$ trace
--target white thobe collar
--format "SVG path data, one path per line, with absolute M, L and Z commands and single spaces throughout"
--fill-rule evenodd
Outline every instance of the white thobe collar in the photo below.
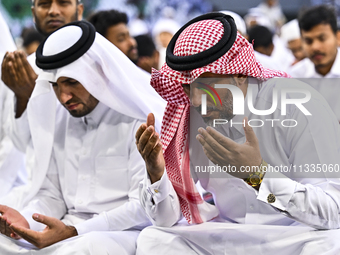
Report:
M 102 120 L 102 119 L 105 114 L 109 109 L 109 107 L 100 102 L 98 102 L 97 106 L 88 114 L 85 116 L 81 118 L 84 124 L 88 126 L 92 126 L 93 128 L 97 128 Z
M 331 74 L 331 77 L 337 76 L 335 77 L 340 77 L 340 60 L 339 47 L 337 50 L 337 54 L 335 60 L 331 69 L 329 73 L 330 76 Z M 326 78 L 328 75 L 327 73 Z
M 231 121 L 230 121 L 226 124 L 221 126 L 226 135 L 233 140 L 235 140 L 244 137 L 245 135 L 243 127 L 243 124 L 234 124 L 237 123 L 243 123 L 244 116 L 249 118 L 249 117 L 251 113 L 248 106 L 248 99 L 249 93 L 247 92 L 244 102 L 244 115 L 235 115 L 232 119 L 233 124 L 231 127 Z M 253 93 L 252 94 L 252 100 L 253 104 L 255 104 L 259 89 L 260 84 L 258 79 L 249 76 L 248 81 L 248 91 L 251 87 Z

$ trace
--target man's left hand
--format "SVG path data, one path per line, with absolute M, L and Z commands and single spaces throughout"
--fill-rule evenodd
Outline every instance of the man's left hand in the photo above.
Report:
M 206 130 L 202 128 L 198 129 L 200 134 L 196 137 L 203 147 L 204 152 L 207 156 L 213 163 L 222 167 L 225 166 L 235 166 L 238 171 L 232 172 L 233 171 L 227 172 L 235 177 L 245 179 L 249 176 L 249 171 L 240 172 L 241 167 L 254 166 L 260 166 L 262 159 L 260 151 L 259 146 L 258 140 L 252 128 L 248 124 L 248 119 L 246 118 L 244 119 L 245 125 L 244 129 L 245 133 L 246 141 L 244 144 L 239 144 L 224 136 L 213 128 L 209 127 L 208 126 Z
M 24 239 L 34 245 L 38 248 L 41 249 L 68 238 L 78 235 L 77 230 L 72 226 L 67 226 L 61 221 L 55 218 L 39 214 L 33 214 L 33 219 L 38 222 L 45 224 L 46 228 L 42 232 L 38 232 L 15 224 L 11 224 L 10 227 L 12 230 Z

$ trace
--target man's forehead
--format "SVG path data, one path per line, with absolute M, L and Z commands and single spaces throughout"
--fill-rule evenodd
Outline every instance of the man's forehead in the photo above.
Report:
M 112 35 L 114 34 L 115 36 L 119 36 L 129 34 L 129 31 L 127 25 L 123 22 L 119 22 L 121 23 L 118 23 L 109 27 L 107 30 L 107 33 Z
M 301 36 L 303 37 L 307 37 L 311 36 L 316 37 L 322 35 L 326 33 L 330 33 L 334 34 L 334 33 L 330 24 L 326 23 L 321 23 L 310 29 L 311 30 L 306 31 L 302 29 L 301 30 Z

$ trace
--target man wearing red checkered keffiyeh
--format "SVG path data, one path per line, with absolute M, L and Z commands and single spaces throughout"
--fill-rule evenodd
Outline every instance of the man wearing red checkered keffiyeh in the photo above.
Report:
M 249 226 L 245 226 L 238 232 L 230 225 L 216 225 L 216 221 L 251 224 L 272 225 L 289 225 L 302 223 L 320 229 L 338 228 L 340 197 L 339 184 L 331 184 L 325 177 L 318 179 L 302 181 L 306 186 L 297 182 L 299 176 L 291 173 L 287 176 L 281 173 L 269 174 L 262 171 L 267 162 L 271 165 L 297 165 L 313 162 L 317 159 L 321 162 L 337 162 L 339 157 L 339 142 L 338 125 L 325 101 L 320 99 L 318 95 L 311 91 L 312 99 L 304 105 L 312 112 L 312 117 L 307 119 L 295 106 L 289 107 L 287 116 L 282 116 L 278 110 L 265 116 L 256 116 L 246 108 L 244 115 L 231 116 L 227 119 L 244 124 L 233 127 L 229 124 L 219 132 L 210 127 L 200 128 L 196 139 L 188 130 L 196 130 L 192 121 L 195 111 L 190 111 L 190 104 L 198 109 L 202 102 L 197 99 L 199 78 L 217 78 L 220 84 L 232 84 L 238 87 L 243 93 L 245 100 L 251 98 L 255 109 L 271 109 L 273 92 L 293 85 L 294 89 L 307 89 L 306 85 L 290 79 L 271 79 L 277 77 L 289 77 L 285 72 L 266 69 L 255 59 L 252 45 L 238 33 L 233 20 L 230 16 L 219 13 L 210 13 L 191 20 L 178 31 L 167 48 L 167 62 L 159 71 L 153 70 L 151 84 L 160 95 L 168 102 L 163 119 L 160 138 L 153 128 L 154 118 L 150 113 L 147 123 L 141 126 L 136 135 L 137 146 L 146 163 L 147 175 L 140 187 L 140 200 L 155 226 L 170 227 L 180 220 L 182 214 L 189 224 L 205 223 L 184 228 L 176 226 L 168 230 L 153 228 L 143 231 L 138 243 L 143 246 L 139 250 L 141 254 L 148 250 L 143 248 L 162 244 L 161 254 L 172 254 L 165 245 L 169 237 L 169 246 L 175 250 L 181 248 L 184 244 L 200 254 L 206 254 L 214 250 L 207 240 L 213 243 L 217 232 L 222 231 L 221 242 L 229 242 L 223 238 L 231 234 L 235 240 L 235 248 L 245 238 L 244 234 L 254 230 Z M 198 163 L 204 153 L 213 165 L 236 167 L 237 172 L 228 172 L 230 178 L 214 178 L 190 173 L 190 167 Z M 254 129 L 249 126 L 248 119 L 254 116 L 265 122 L 266 118 L 281 121 L 292 119 L 300 123 L 296 129 L 288 129 L 278 125 Z M 195 183 L 198 179 L 204 188 L 213 194 L 216 207 L 204 202 L 197 191 Z M 257 237 L 248 242 L 255 246 L 269 240 L 265 228 L 257 227 Z M 218 107 L 206 114 L 205 122 L 221 118 L 221 111 Z M 261 171 L 240 172 L 242 166 L 256 166 Z M 272 242 L 284 231 L 292 229 L 274 229 Z M 327 132 L 320 132 L 320 117 L 327 125 Z M 333 155 L 326 155 L 319 150 L 324 146 Z M 318 201 L 309 201 L 308 197 L 318 197 Z M 227 98 L 227 94 L 220 94 L 223 102 Z M 325 184 L 327 188 L 316 187 L 321 183 Z M 291 236 L 297 233 L 293 228 Z M 176 233 L 175 237 L 168 233 Z M 190 83 L 191 95 L 188 88 Z
M 161 142 L 162 142 L 167 173 L 179 197 L 181 206 L 181 211 L 189 223 L 200 223 L 211 219 L 217 216 L 216 210 L 201 199 L 190 176 L 189 167 L 188 144 L 188 128 L 190 100 L 183 91 L 182 84 L 190 84 L 204 73 L 225 74 L 242 74 L 246 76 L 256 77 L 263 80 L 277 76 L 288 76 L 283 72 L 264 69 L 260 63 L 256 61 L 252 47 L 245 38 L 236 32 L 235 25 L 231 17 L 221 14 L 216 15 L 219 17 L 225 16 L 229 26 L 229 31 L 228 38 L 224 36 L 224 29 L 222 21 L 212 19 L 202 20 L 198 22 L 190 22 L 194 23 L 185 29 L 181 29 L 177 40 L 173 39 L 168 48 L 168 54 L 171 47 L 171 43 L 176 43 L 172 56 L 167 55 L 169 64 L 169 56 L 176 62 L 176 57 L 181 56 L 189 57 L 212 48 L 215 45 L 221 40 L 226 41 L 229 46 L 219 51 L 215 52 L 217 59 L 213 61 L 210 59 L 204 62 L 202 67 L 197 68 L 187 67 L 181 61 L 178 66 L 182 71 L 177 71 L 170 68 L 168 64 L 164 64 L 160 71 L 153 69 L 151 84 L 155 89 L 168 103 L 163 120 Z M 188 63 L 195 65 L 197 60 L 195 59 Z M 211 59 L 211 52 L 204 55 Z M 186 69 L 192 69 L 187 72 Z

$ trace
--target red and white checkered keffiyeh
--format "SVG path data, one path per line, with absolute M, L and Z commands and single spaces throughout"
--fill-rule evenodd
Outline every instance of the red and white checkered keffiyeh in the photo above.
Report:
M 252 45 L 243 37 L 237 33 L 237 37 L 232 47 L 228 52 L 214 62 L 203 67 L 192 70 L 184 71 L 177 71 L 172 69 L 165 63 L 159 72 L 154 69 L 152 75 L 151 84 L 160 95 L 168 102 L 163 119 L 161 133 L 161 137 L 168 176 L 179 198 L 182 212 L 189 223 L 201 223 L 210 220 L 218 215 L 218 211 L 213 207 L 205 203 L 197 191 L 193 180 L 190 176 L 189 141 L 188 140 L 190 100 L 183 91 L 182 84 L 190 84 L 202 74 L 207 72 L 218 74 L 242 74 L 248 76 L 255 77 L 263 81 L 275 77 L 289 77 L 286 73 L 279 71 L 265 69 L 255 58 Z M 179 56 L 187 56 L 199 53 L 213 46 L 222 38 L 224 31 L 223 24 L 217 20 L 201 20 L 187 27 L 179 36 L 176 42 L 174 50 L 174 55 Z

